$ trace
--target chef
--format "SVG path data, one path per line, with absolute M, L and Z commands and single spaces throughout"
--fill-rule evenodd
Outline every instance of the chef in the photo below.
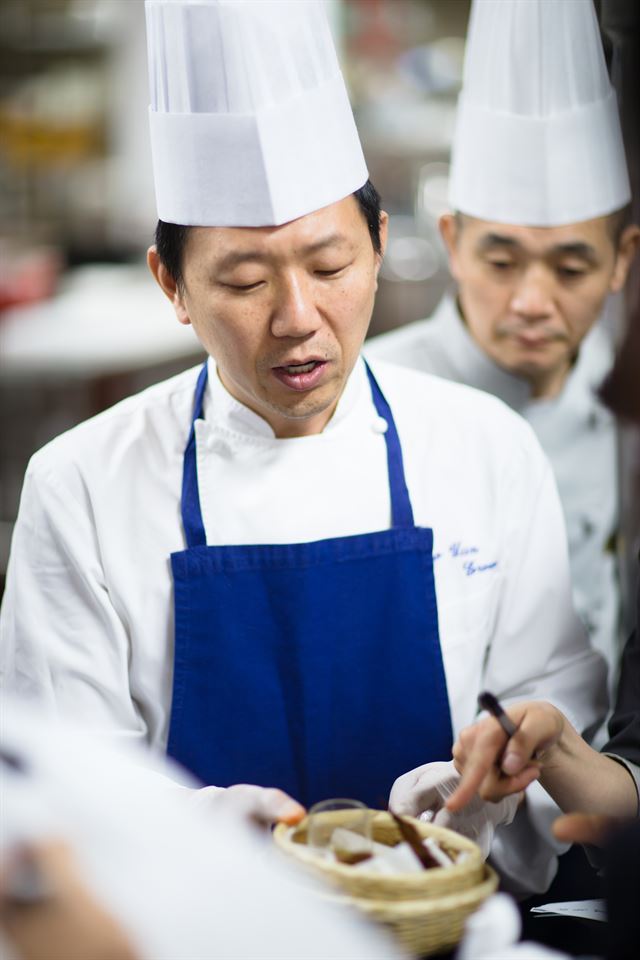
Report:
M 373 340 L 366 353 L 487 390 L 500 398 L 529 420 L 551 462 L 562 502 L 567 526 L 575 604 L 596 648 L 606 655 L 613 683 L 618 659 L 619 601 L 614 542 L 618 521 L 615 423 L 596 393 L 612 362 L 612 342 L 601 318 L 608 296 L 622 289 L 640 232 L 629 220 L 630 191 L 615 98 L 607 73 L 593 4 L 558 0 L 476 0 L 472 8 L 467 44 L 464 79 L 453 146 L 450 188 L 451 213 L 441 217 L 440 226 L 458 296 L 445 295 L 432 318 L 414 323 Z
M 370 319 L 387 224 L 367 172 L 323 8 L 311 2 L 166 2 L 147 2 L 151 87 L 151 132 L 160 223 L 148 263 L 182 323 L 191 323 L 210 356 L 205 365 L 159 384 L 66 433 L 35 455 L 28 469 L 13 544 L 2 616 L 2 656 L 7 685 L 89 725 L 167 752 L 205 783 L 204 794 L 237 784 L 279 788 L 306 805 L 331 796 L 351 796 L 382 807 L 395 776 L 423 761 L 448 759 L 456 732 L 474 719 L 477 692 L 485 684 L 503 698 L 543 697 L 561 708 L 581 731 L 598 720 L 604 707 L 604 670 L 573 612 L 562 515 L 550 469 L 528 425 L 493 397 L 412 371 L 362 361 L 359 353 Z M 522 812 L 528 842 L 536 842 L 550 802 L 543 792 Z

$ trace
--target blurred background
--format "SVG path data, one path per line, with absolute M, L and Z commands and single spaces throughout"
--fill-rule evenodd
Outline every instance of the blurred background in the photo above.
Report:
M 202 355 L 190 328 L 181 327 L 148 273 L 144 261 L 156 221 L 148 137 L 146 47 L 143 0 L 0 0 L 0 591 L 25 467 L 32 452 L 58 433 L 134 391 L 197 362 Z M 371 176 L 390 215 L 390 238 L 371 329 L 374 334 L 430 314 L 449 282 L 437 228 L 437 219 L 446 208 L 448 165 L 456 99 L 460 87 L 469 0 L 329 0 L 330 14 Z

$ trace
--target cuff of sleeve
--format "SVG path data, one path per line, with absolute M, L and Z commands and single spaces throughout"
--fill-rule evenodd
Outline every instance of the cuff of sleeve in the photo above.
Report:
M 635 785 L 638 803 L 636 811 L 636 817 L 640 816 L 640 766 L 637 765 L 614 753 L 604 752 L 604 755 L 624 766 L 630 775 Z

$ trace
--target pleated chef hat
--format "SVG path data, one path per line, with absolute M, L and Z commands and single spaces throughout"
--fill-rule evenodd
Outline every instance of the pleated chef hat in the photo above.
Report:
M 463 88 L 459 102 L 453 150 L 449 200 L 453 208 L 481 219 L 524 225 L 551 226 L 586 220 L 613 212 L 630 201 L 630 190 L 615 96 L 608 77 L 596 16 L 591 0 L 473 0 L 467 41 Z
M 146 0 L 150 85 L 150 130 L 158 215 L 164 221 L 189 225 L 236 226 L 276 225 L 295 219 L 346 197 L 367 182 L 367 170 L 323 4 L 309 0 Z

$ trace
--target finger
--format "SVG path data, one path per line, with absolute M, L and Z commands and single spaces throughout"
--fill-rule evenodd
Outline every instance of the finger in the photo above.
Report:
M 539 778 L 541 771 L 540 765 L 531 764 L 515 776 L 506 778 L 503 774 L 490 775 L 481 785 L 478 792 L 481 799 L 495 803 L 509 796 L 523 792 L 533 782 Z
M 562 714 L 548 703 L 533 703 L 528 705 L 513 736 L 509 739 L 500 764 L 502 772 L 508 776 L 517 774 L 532 762 L 536 757 L 555 743 L 560 737 L 563 726 Z
M 456 764 L 460 763 L 462 774 L 460 783 L 447 802 L 447 808 L 451 811 L 460 810 L 470 802 L 485 779 L 494 768 L 504 746 L 506 736 L 495 720 L 490 718 L 477 724 L 475 733 L 469 732 L 466 739 L 470 742 L 470 746 L 466 746 L 461 735 L 461 749 L 457 751 Z M 464 750 L 466 758 L 464 765 L 460 762 Z
M 553 824 L 553 832 L 555 837 L 562 842 L 588 844 L 600 846 L 604 844 L 612 832 L 620 825 L 621 821 L 615 818 L 601 815 L 575 813 L 560 817 Z
M 283 791 L 275 788 L 260 790 L 259 805 L 255 815 L 260 822 L 266 825 L 270 825 L 277 822 L 281 822 L 291 825 L 297 824 L 304 818 L 306 811 L 304 807 Z

